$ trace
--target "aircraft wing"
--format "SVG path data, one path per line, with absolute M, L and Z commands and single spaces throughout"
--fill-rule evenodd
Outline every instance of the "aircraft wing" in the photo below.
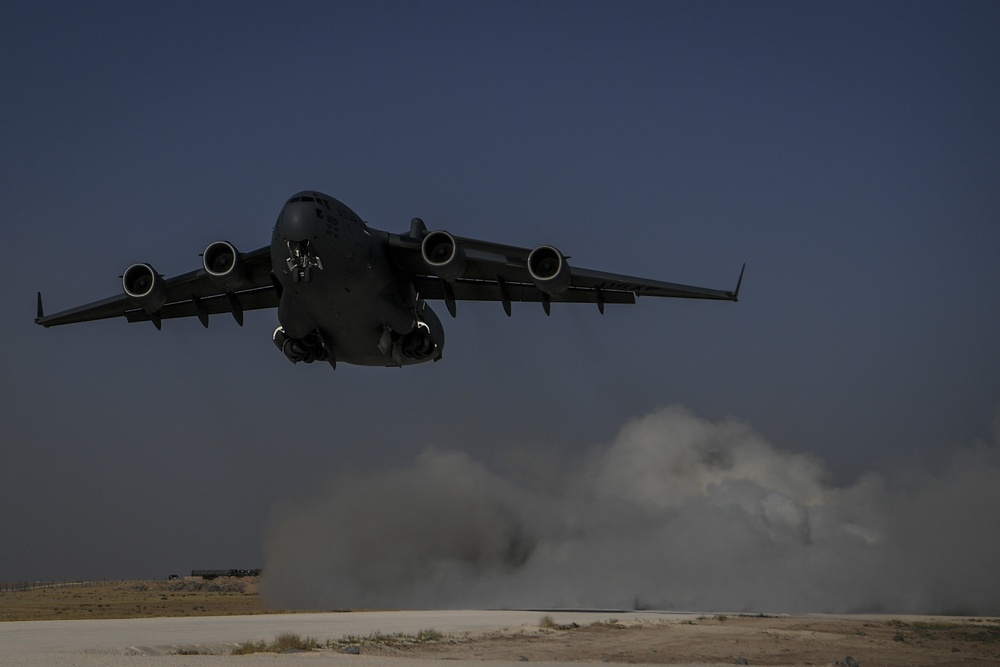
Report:
M 559 251 L 548 246 L 531 249 L 448 235 L 457 251 L 453 251 L 454 266 L 444 265 L 435 270 L 429 266 L 425 255 L 427 238 L 442 231 L 423 236 L 422 223 L 416 224 L 408 235 L 389 235 L 390 252 L 398 264 L 412 275 L 415 286 L 423 298 L 444 300 L 454 317 L 456 300 L 501 301 L 509 316 L 511 302 L 542 302 L 548 312 L 550 302 L 596 303 L 602 312 L 606 303 L 635 303 L 635 296 L 650 296 L 737 301 L 743 273 L 742 269 L 735 290 L 721 290 L 660 281 L 569 266 Z M 551 281 L 539 280 L 539 273 L 545 278 L 545 271 L 535 272 L 529 265 L 537 269 L 533 253 L 543 250 L 548 253 L 551 267 L 559 265 Z M 450 250 L 447 240 L 443 240 L 442 257 Z
M 241 256 L 246 276 L 239 288 L 228 290 L 213 279 L 204 268 L 164 280 L 165 300 L 161 308 L 151 315 L 124 293 L 74 308 L 49 315 L 43 313 L 41 295 L 38 296 L 38 315 L 34 322 L 46 327 L 124 316 L 129 322 L 152 321 L 158 327 L 162 319 L 196 316 L 207 327 L 209 314 L 231 313 L 242 326 L 243 311 L 276 307 L 278 303 L 278 295 L 271 279 L 270 245 L 251 252 Z

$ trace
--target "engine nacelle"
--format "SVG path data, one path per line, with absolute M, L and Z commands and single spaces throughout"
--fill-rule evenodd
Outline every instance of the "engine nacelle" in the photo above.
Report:
M 455 280 L 463 275 L 466 265 L 466 256 L 462 248 L 457 243 L 454 237 L 446 231 L 434 231 L 424 237 L 421 246 L 422 254 L 424 261 L 432 272 L 447 281 Z
M 552 246 L 540 246 L 532 250 L 528 257 L 527 266 L 531 279 L 538 289 L 552 296 L 559 296 L 568 289 L 571 277 L 571 270 L 562 253 Z
M 205 250 L 202 256 L 204 269 L 213 282 L 227 290 L 237 290 L 244 285 L 247 275 L 247 269 L 243 257 L 230 242 L 222 241 L 216 241 L 209 245 Z
M 127 268 L 122 276 L 124 292 L 131 301 L 149 314 L 157 313 L 166 302 L 167 297 L 165 283 L 162 277 L 155 271 L 151 265 L 143 263 L 137 263 Z

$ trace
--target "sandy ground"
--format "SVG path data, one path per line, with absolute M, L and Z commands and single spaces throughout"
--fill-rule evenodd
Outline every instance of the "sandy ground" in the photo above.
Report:
M 308 665 L 335 667 L 478 667 L 512 667 L 525 662 L 554 667 L 570 662 L 576 667 L 615 664 L 674 665 L 818 665 L 879 666 L 1000 665 L 1000 619 L 940 617 L 708 616 L 623 612 L 620 619 L 611 613 L 555 612 L 551 615 L 532 612 L 441 611 L 437 612 L 359 612 L 184 618 L 12 622 L 0 624 L 0 664 L 28 667 L 53 666 L 226 667 Z M 282 633 L 316 640 L 318 651 L 232 655 L 235 646 L 248 642 L 271 642 Z
M 21 589 L 5 590 L 0 585 L 0 621 L 148 618 L 156 617 L 240 615 L 264 613 L 269 611 L 257 594 L 257 578 L 239 579 L 226 577 L 210 581 L 137 581 L 123 582 L 42 584 Z
M 945 618 L 758 617 L 721 615 L 682 620 L 626 622 L 612 621 L 579 626 L 562 626 L 454 637 L 400 647 L 371 648 L 370 652 L 447 659 L 494 661 L 634 663 L 653 664 L 737 664 L 741 658 L 751 665 L 816 665 L 851 664 L 851 659 L 863 667 L 878 665 L 1000 665 L 1000 621 Z
M 490 663 L 492 667 L 517 663 L 634 664 L 714 665 L 719 664 L 782 665 L 1000 665 L 1000 618 L 884 616 L 770 616 L 617 612 L 520 611 L 356 612 L 297 614 L 266 613 L 251 582 L 237 586 L 216 582 L 212 587 L 171 584 L 132 584 L 6 592 L 0 598 L 0 641 L 0 664 L 9 665 L 200 665 L 329 665 L 363 667 L 431 666 L 447 660 L 452 667 Z M 271 640 L 283 632 L 314 638 L 322 649 L 305 653 L 228 656 L 240 642 Z

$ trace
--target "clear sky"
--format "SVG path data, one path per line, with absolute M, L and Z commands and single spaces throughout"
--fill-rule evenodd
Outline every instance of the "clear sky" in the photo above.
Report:
M 667 449 L 681 413 L 710 431 L 736 424 L 783 457 L 808 457 L 824 490 L 856 490 L 861 480 L 925 474 L 942 485 L 961 452 L 976 450 L 986 471 L 1000 469 L 1000 9 L 996 2 L 719 2 L 7 3 L 0 8 L 0 206 L 8 248 L 1 281 L 4 307 L 0 580 L 163 576 L 196 568 L 280 566 L 272 540 L 323 497 L 351 509 L 352 496 L 331 496 L 331 489 L 429 465 L 426 451 L 458 453 L 506 482 L 581 470 L 623 445 L 622 428 L 653 419 Z M 124 267 L 145 260 L 167 276 L 192 270 L 208 242 L 225 238 L 245 252 L 266 245 L 275 216 L 288 195 L 308 187 L 339 197 L 379 230 L 404 231 L 416 215 L 433 228 L 518 245 L 555 244 L 579 266 L 731 290 L 743 261 L 748 265 L 739 304 L 647 299 L 632 307 L 561 306 L 547 318 L 537 304 L 516 304 L 509 320 L 498 304 L 460 304 L 456 321 L 439 305 L 449 338 L 442 363 L 398 369 L 290 365 L 270 343 L 274 312 L 249 313 L 244 327 L 218 316 L 206 332 L 196 320 L 153 326 L 109 321 L 44 330 L 32 324 L 39 289 L 49 313 L 117 293 Z M 344 515 L 320 511 L 315 534 L 340 535 Z M 1000 500 L 994 492 L 975 505 L 994 533 Z

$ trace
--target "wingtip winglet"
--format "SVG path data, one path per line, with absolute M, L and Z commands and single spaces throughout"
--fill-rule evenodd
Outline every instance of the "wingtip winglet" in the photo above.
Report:
M 35 323 L 41 323 L 41 321 L 44 317 L 44 314 L 42 298 L 40 291 L 37 294 L 37 314 L 35 319 Z
M 732 301 L 737 302 L 739 298 L 739 294 L 746 265 L 745 261 L 742 266 L 740 274 L 737 283 L 736 287 L 732 295 Z

